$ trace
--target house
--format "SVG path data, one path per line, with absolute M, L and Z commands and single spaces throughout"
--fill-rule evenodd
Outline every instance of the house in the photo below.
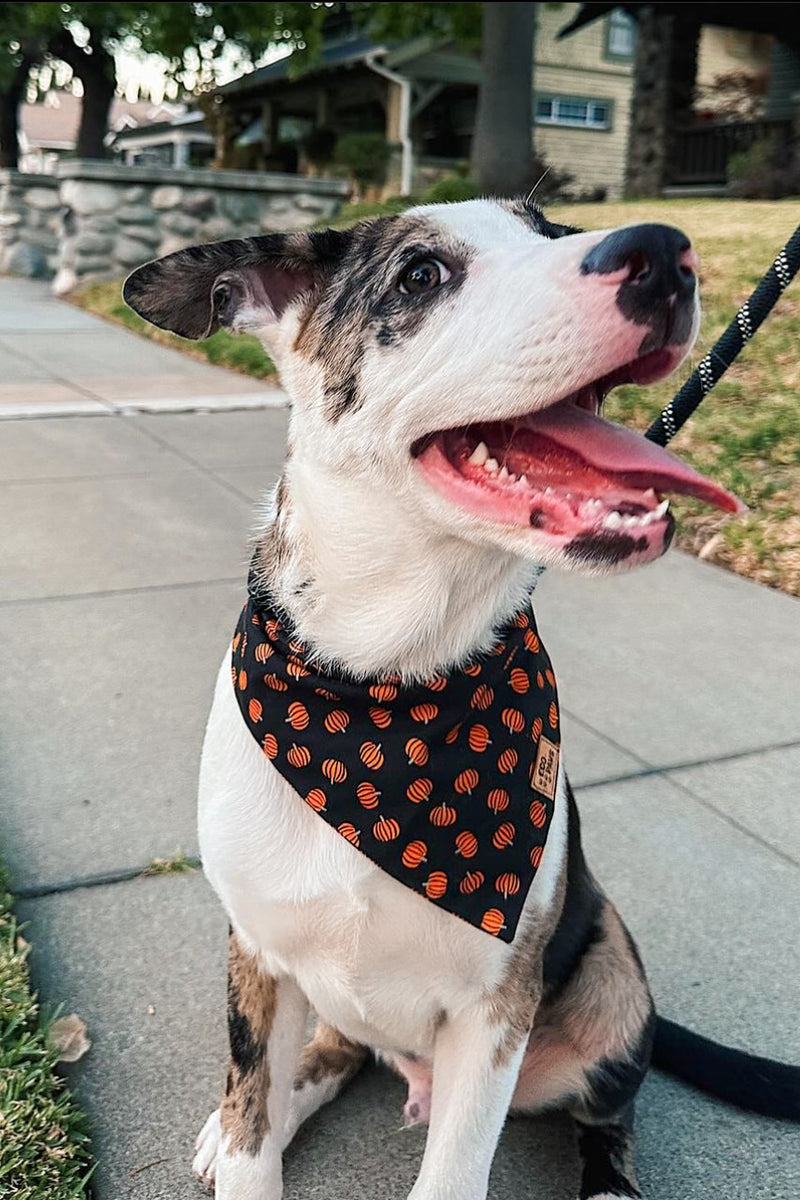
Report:
M 131 101 L 116 96 L 112 103 L 106 142 L 111 153 L 127 163 L 157 161 L 165 165 L 205 165 L 213 155 L 213 139 L 203 128 L 200 114 L 186 111 L 186 105 L 167 102 Z M 35 174 L 53 174 L 59 159 L 74 153 L 81 113 L 81 99 L 70 91 L 53 89 L 34 102 L 20 106 L 19 141 L 19 171 Z M 152 149 L 167 146 L 157 158 L 148 157 Z
M 391 149 L 386 192 L 416 193 L 445 172 L 466 170 L 481 78 L 480 58 L 456 46 L 422 38 L 400 44 L 377 44 L 359 32 L 346 28 L 338 37 L 326 39 L 319 59 L 309 71 L 294 77 L 288 56 L 237 78 L 217 90 L 220 109 L 225 115 L 229 155 L 224 165 L 312 173 L 326 168 L 325 158 L 336 138 L 353 131 L 381 134 Z M 628 186 L 638 29 L 636 5 L 538 4 L 533 57 L 532 136 L 538 154 L 552 167 L 573 177 L 568 189 L 573 195 L 621 197 Z M 695 32 L 692 85 L 700 106 L 690 124 L 730 122 L 730 79 L 737 76 L 741 90 L 751 78 L 756 92 L 769 74 L 776 41 L 768 32 L 725 28 L 709 23 Z M 673 182 L 725 183 L 725 153 L 711 165 L 693 166 L 699 144 L 690 137 L 673 146 L 657 190 Z

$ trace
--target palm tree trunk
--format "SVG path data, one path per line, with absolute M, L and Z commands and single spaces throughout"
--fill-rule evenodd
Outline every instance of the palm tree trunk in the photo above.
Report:
M 533 53 L 536 3 L 486 2 L 483 6 L 483 27 L 482 50 L 483 79 L 480 90 L 471 157 L 471 172 L 474 179 L 488 194 L 513 195 L 530 187 L 532 156 Z

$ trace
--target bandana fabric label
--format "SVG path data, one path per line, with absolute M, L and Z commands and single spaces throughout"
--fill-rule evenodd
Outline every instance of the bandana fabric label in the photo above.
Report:
M 390 676 L 364 682 L 318 672 L 287 622 L 262 599 L 250 598 L 241 615 L 232 644 L 232 682 L 245 723 L 275 768 L 321 818 L 389 875 L 438 906 L 507 943 L 513 940 L 525 899 L 542 860 L 554 809 L 560 743 L 558 698 L 550 661 L 539 639 L 531 610 L 523 612 L 499 635 L 492 651 L 453 673 L 409 687 Z

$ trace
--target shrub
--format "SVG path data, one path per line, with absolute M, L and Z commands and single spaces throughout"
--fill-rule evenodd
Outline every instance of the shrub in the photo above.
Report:
M 753 199 L 778 199 L 800 194 L 800 167 L 791 161 L 789 149 L 779 137 L 766 137 L 754 142 L 747 150 L 732 155 L 727 162 L 728 183 L 732 194 L 740 198 Z
M 382 133 L 348 133 L 341 136 L 336 144 L 333 157 L 336 163 L 346 168 L 361 188 L 383 184 L 385 178 L 390 150 Z
M 422 199 L 423 203 L 439 203 L 464 201 L 478 198 L 484 194 L 481 188 L 472 180 L 455 175 L 442 177 L 423 194 Z

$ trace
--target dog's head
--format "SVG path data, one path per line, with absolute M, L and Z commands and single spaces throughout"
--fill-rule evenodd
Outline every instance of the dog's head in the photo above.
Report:
M 607 570 L 653 560 L 667 549 L 674 528 L 663 493 L 689 494 L 733 512 L 738 506 L 733 497 L 639 435 L 603 421 L 598 412 L 608 390 L 621 383 L 650 383 L 674 370 L 694 344 L 699 321 L 695 255 L 682 232 L 664 225 L 643 225 L 587 234 L 549 222 L 536 206 L 483 200 L 422 207 L 339 231 L 256 237 L 190 248 L 137 269 L 125 283 L 125 300 L 148 321 L 188 338 L 203 338 L 221 326 L 256 334 L 272 356 L 293 402 L 292 453 L 349 482 L 361 478 L 395 498 L 400 521 L 410 508 L 462 538 L 496 545 L 539 563 Z

